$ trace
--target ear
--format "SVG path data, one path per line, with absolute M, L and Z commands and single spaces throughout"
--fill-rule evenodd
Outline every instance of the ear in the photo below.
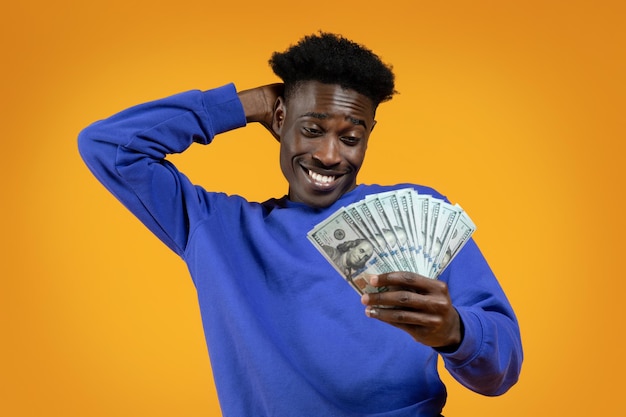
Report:
M 283 97 L 278 97 L 274 105 L 272 123 L 272 130 L 276 139 L 280 142 L 281 133 L 284 125 L 284 121 L 286 116 L 285 103 Z

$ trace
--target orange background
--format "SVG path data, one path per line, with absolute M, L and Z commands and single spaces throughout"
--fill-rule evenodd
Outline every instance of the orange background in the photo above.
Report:
M 8 416 L 193 416 L 219 415 L 193 287 L 182 262 L 155 238 L 94 180 L 78 157 L 75 138 L 83 126 L 131 105 L 191 88 L 208 89 L 233 80 L 241 90 L 276 80 L 266 63 L 270 54 L 319 29 L 341 33 L 370 47 L 395 68 L 400 95 L 382 106 L 360 181 L 385 183 L 410 181 L 434 186 L 466 209 L 479 228 L 475 236 L 514 305 L 520 319 L 526 356 L 520 382 L 503 397 L 487 398 L 465 390 L 443 372 L 450 391 L 445 416 L 625 415 L 623 316 L 625 286 L 622 267 L 624 183 L 625 11 L 621 1 L 394 1 L 371 3 L 328 1 L 220 2 L 228 5 L 211 6 L 209 1 L 102 0 L 45 2 L 28 0 L 4 5 L 1 20 L 2 66 L 0 115 L 2 119 L 3 181 L 0 310 L 0 414 Z M 223 135 L 212 147 L 196 147 L 174 160 L 197 183 L 256 199 L 282 195 L 287 187 L 277 167 L 277 144 L 257 125 Z

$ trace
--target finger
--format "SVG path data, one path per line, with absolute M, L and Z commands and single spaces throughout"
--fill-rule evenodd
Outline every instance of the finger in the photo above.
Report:
M 417 311 L 409 310 L 388 308 L 373 306 L 368 306 L 365 312 L 368 317 L 377 319 L 395 325 L 405 325 L 416 326 L 427 329 L 438 328 L 441 324 L 442 320 L 441 317 Z
M 369 307 L 374 307 L 381 306 L 384 308 L 400 310 L 408 310 L 430 315 L 443 316 L 449 315 L 449 311 L 453 308 L 448 297 L 444 297 L 436 295 L 426 295 L 408 291 L 389 291 L 382 293 L 368 293 L 363 295 L 361 299 L 362 303 Z
M 371 282 L 373 286 L 405 285 L 413 285 L 423 279 L 428 279 L 424 277 L 415 273 L 404 271 L 397 271 L 393 272 L 385 273 L 383 274 L 373 275 L 369 277 Z
M 369 305 L 374 306 L 378 305 L 402 308 L 420 309 L 426 302 L 423 295 L 411 291 L 401 290 L 390 290 L 390 291 L 374 293 L 366 293 L 362 295 L 361 300 L 364 305 Z
M 444 282 L 425 277 L 415 273 L 404 271 L 397 271 L 388 273 L 370 276 L 369 279 L 372 286 L 379 287 L 384 287 L 382 286 L 409 289 L 413 291 L 425 294 L 435 292 L 439 292 L 446 289 L 446 285 Z

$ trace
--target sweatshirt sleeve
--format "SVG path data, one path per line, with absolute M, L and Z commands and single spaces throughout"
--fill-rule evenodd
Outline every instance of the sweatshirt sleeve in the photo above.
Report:
M 166 98 L 134 106 L 103 120 L 94 123 L 80 132 L 78 139 L 79 152 L 85 163 L 99 181 L 169 247 L 181 256 L 186 246 L 191 224 L 209 209 L 200 189 L 196 187 L 166 159 L 166 155 L 183 152 L 193 143 L 209 144 L 217 134 L 246 125 L 245 115 L 234 85 L 229 84 L 218 88 L 202 92 L 197 90 L 182 93 Z
M 521 369 L 523 355 L 519 325 L 512 308 L 497 280 L 474 241 L 470 240 L 442 275 L 441 279 L 447 281 L 452 300 L 461 318 L 464 329 L 463 341 L 456 351 L 441 353 L 446 368 L 456 380 L 468 388 L 480 394 L 492 396 L 501 395 L 517 382 Z

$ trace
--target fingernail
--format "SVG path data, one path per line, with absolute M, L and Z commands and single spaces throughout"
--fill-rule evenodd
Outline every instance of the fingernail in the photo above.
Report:
M 370 275 L 369 278 L 370 285 L 375 286 L 378 284 L 379 280 L 379 276 L 377 275 Z
M 369 301 L 369 295 L 368 293 L 364 293 L 361 298 L 361 303 L 365 305 L 367 305 Z
M 372 317 L 374 318 L 378 316 L 378 310 L 375 308 L 371 307 L 367 307 L 365 312 L 368 317 Z

